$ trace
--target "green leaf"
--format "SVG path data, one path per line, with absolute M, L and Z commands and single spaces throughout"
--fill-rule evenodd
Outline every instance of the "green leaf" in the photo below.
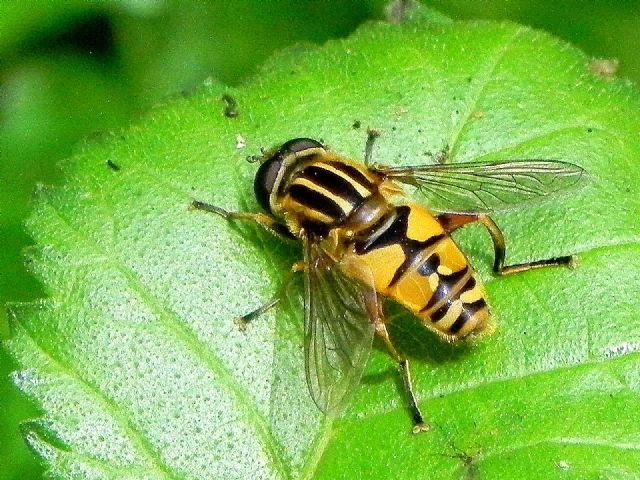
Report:
M 633 86 L 591 74 L 584 54 L 544 34 L 513 24 L 450 22 L 436 15 L 420 17 L 402 25 L 368 24 L 346 40 L 330 42 L 322 48 L 293 49 L 278 56 L 252 82 L 234 91 L 210 84 L 195 95 L 156 109 L 128 130 L 88 146 L 66 164 L 66 185 L 42 191 L 28 228 L 38 243 L 29 260 L 50 298 L 12 309 L 13 338 L 7 345 L 21 367 L 15 382 L 40 405 L 42 416 L 24 427 L 28 443 L 45 459 L 54 478 L 200 479 L 223 478 L 445 478 L 636 478 L 640 473 L 640 325 L 637 321 L 639 274 L 640 96 Z M 187 208 L 193 197 L 230 209 L 258 211 L 251 184 L 256 167 L 244 158 L 296 136 L 323 139 L 335 152 L 361 159 L 367 125 L 384 131 L 374 151 L 376 161 L 394 165 L 424 163 L 448 145 L 453 162 L 526 158 L 560 159 L 583 166 L 589 174 L 583 188 L 540 204 L 495 215 L 507 238 L 509 263 L 576 253 L 580 259 L 576 270 L 548 269 L 497 279 L 490 274 L 492 252 L 487 234 L 475 225 L 456 236 L 485 281 L 498 326 L 497 333 L 472 345 L 446 345 L 395 308 L 392 336 L 410 356 L 418 399 L 434 429 L 414 437 L 393 363 L 382 351 L 375 350 L 348 412 L 333 421 L 321 415 L 310 400 L 303 376 L 302 309 L 299 290 L 279 309 L 238 332 L 233 319 L 265 302 L 300 251 L 250 225 L 234 224 Z M 237 100 L 239 117 L 225 118 L 221 98 L 225 92 Z

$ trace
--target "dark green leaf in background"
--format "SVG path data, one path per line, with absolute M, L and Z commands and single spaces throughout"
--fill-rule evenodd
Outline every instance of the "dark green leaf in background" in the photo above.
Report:
M 640 103 L 637 91 L 626 84 L 592 75 L 585 55 L 545 35 L 513 24 L 419 22 L 403 26 L 367 25 L 348 40 L 330 42 L 325 48 L 282 53 L 248 86 L 231 91 L 214 84 L 185 99 L 155 110 L 126 131 L 90 144 L 65 166 L 65 187 L 43 190 L 28 228 L 38 243 L 29 260 L 51 298 L 13 309 L 11 351 L 22 367 L 15 382 L 39 403 L 44 416 L 26 427 L 28 443 L 46 459 L 53 475 L 62 478 L 475 478 L 632 478 L 639 474 L 638 367 L 640 332 L 636 319 L 640 265 L 638 254 Z M 455 162 L 485 159 L 538 158 L 562 159 L 583 166 L 590 175 L 582 190 L 535 206 L 498 215 L 509 244 L 509 262 L 577 252 L 581 263 L 576 270 L 545 270 L 494 280 L 489 272 L 491 245 L 481 228 L 471 227 L 457 236 L 485 280 L 500 329 L 476 346 L 451 347 L 422 331 L 409 316 L 398 314 L 392 333 L 412 358 L 418 397 L 435 430 L 417 437 L 409 434 L 410 424 L 389 358 L 376 350 L 349 412 L 333 422 L 323 418 L 310 401 L 303 378 L 300 300 L 296 294 L 281 310 L 256 322 L 245 334 L 237 331 L 232 319 L 266 300 L 298 252 L 252 227 L 237 226 L 186 208 L 193 197 L 231 208 L 256 210 L 251 185 L 254 168 L 244 158 L 297 135 L 319 138 L 341 153 L 361 159 L 366 125 L 382 129 L 375 160 L 396 165 L 428 162 L 447 145 Z M 238 99 L 239 118 L 224 118 L 221 97 L 226 91 Z M 120 166 L 119 172 L 107 167 L 108 160 Z

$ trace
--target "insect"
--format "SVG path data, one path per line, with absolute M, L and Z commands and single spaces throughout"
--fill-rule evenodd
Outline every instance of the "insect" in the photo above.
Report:
M 230 221 L 245 220 L 256 222 L 277 235 L 302 243 L 303 259 L 295 264 L 279 292 L 263 306 L 240 318 L 242 326 L 276 305 L 296 272 L 304 272 L 304 340 L 307 382 L 312 398 L 322 411 L 332 413 L 341 409 L 360 379 L 376 335 L 399 365 L 415 433 L 428 430 L 413 391 L 408 359 L 394 347 L 388 332 L 383 306 L 384 299 L 393 299 L 415 315 L 424 326 L 451 343 L 492 330 L 493 323 L 482 284 L 450 235 L 454 230 L 474 222 L 483 224 L 490 234 L 495 251 L 494 272 L 501 276 L 541 267 L 574 265 L 573 255 L 505 266 L 505 241 L 499 228 L 489 216 L 490 212 L 529 199 L 546 196 L 576 184 L 584 172 L 580 167 L 565 162 L 536 160 L 389 167 L 370 163 L 374 136 L 371 131 L 365 149 L 365 164 L 359 163 L 334 153 L 315 140 L 303 137 L 290 140 L 263 157 L 254 181 L 255 196 L 265 213 L 232 212 L 195 200 L 191 207 L 217 214 Z M 415 187 L 429 205 L 429 209 L 406 198 L 401 184 Z

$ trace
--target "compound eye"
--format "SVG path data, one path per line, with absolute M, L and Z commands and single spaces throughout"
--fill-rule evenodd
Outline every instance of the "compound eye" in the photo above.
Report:
M 276 188 L 281 169 L 287 166 L 282 164 L 288 156 L 310 149 L 317 148 L 324 148 L 322 144 L 314 140 L 306 138 L 297 138 L 286 142 L 275 152 L 272 154 L 262 163 L 257 172 L 254 181 L 254 193 L 259 203 L 267 212 L 271 212 L 270 203 L 270 198 L 271 194 Z
M 288 141 L 283 144 L 278 150 L 276 155 L 284 156 L 296 153 L 302 152 L 302 151 L 314 148 L 325 148 L 322 144 L 315 140 L 307 138 L 297 138 Z
M 260 205 L 265 211 L 270 212 L 270 196 L 275 186 L 282 163 L 282 156 L 273 156 L 263 163 L 262 163 L 257 172 L 254 181 L 254 193 Z

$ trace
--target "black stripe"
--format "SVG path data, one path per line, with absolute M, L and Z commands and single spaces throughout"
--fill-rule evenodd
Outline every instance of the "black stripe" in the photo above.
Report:
M 424 241 L 417 241 L 409 239 L 406 240 L 408 241 L 415 242 L 420 244 L 420 251 L 423 251 L 439 242 L 440 241 L 446 238 L 446 234 L 437 234 L 439 235 L 434 235 L 428 238 Z
M 434 235 L 423 242 L 419 242 L 406 238 L 401 244 L 405 257 L 403 263 L 398 268 L 388 286 L 390 287 L 395 284 L 410 267 L 414 262 L 416 257 L 431 246 L 444 238 L 444 233 L 439 235 Z
M 428 277 L 433 273 L 437 272 L 437 269 L 440 264 L 440 258 L 438 254 L 434 252 L 417 268 L 417 273 L 423 276 Z
M 460 291 L 461 293 L 472 290 L 476 285 L 476 281 L 474 277 L 472 275 L 467 282 L 463 285 Z
M 385 225 L 391 225 L 396 217 L 396 213 L 395 210 L 390 210 L 384 214 L 373 224 L 361 233 L 355 243 L 355 247 L 357 254 L 363 254 L 367 252 L 371 249 L 371 246 L 377 239 L 389 227 Z M 383 227 L 384 231 L 382 231 Z
M 341 162 L 335 161 L 326 162 L 326 163 L 338 170 L 346 174 L 367 188 L 373 187 L 373 183 L 357 168 L 347 164 Z
M 356 243 L 356 250 L 358 254 L 364 254 L 369 252 L 369 251 L 397 244 L 401 246 L 405 252 L 405 256 L 412 256 L 444 238 L 446 234 L 441 234 L 430 237 L 424 241 L 417 241 L 407 237 L 408 219 L 410 212 L 410 207 L 406 206 L 400 206 L 395 209 L 396 216 L 385 231 L 372 241 L 368 240 Z M 388 220 L 388 218 L 382 218 L 378 223 Z M 415 252 L 408 253 L 415 250 Z
M 300 163 L 303 157 L 298 157 L 296 161 L 284 163 L 281 167 L 286 169 L 282 173 L 282 177 L 280 180 L 278 189 L 277 196 L 280 197 L 284 196 L 293 178 L 296 174 L 300 165 Z M 313 154 L 305 155 L 303 161 L 308 162 L 314 157 L 318 155 L 314 152 Z
M 452 302 L 450 298 L 449 301 L 445 302 L 440 308 L 433 312 L 430 316 L 430 318 L 433 323 L 437 322 L 443 318 L 449 310 L 453 302 Z
M 382 248 L 396 244 L 402 245 L 404 241 L 407 237 L 408 217 L 410 210 L 409 206 L 401 206 L 396 208 L 396 215 L 394 220 L 381 235 L 380 235 L 372 242 L 368 244 L 366 248 L 363 248 L 362 253 L 366 253 L 371 250 Z
M 303 170 L 298 178 L 304 178 L 309 180 L 326 190 L 342 198 L 351 204 L 352 208 L 356 207 L 362 202 L 363 198 L 358 192 L 352 183 L 337 174 L 323 168 L 312 165 Z
M 463 310 L 455 321 L 448 330 L 450 333 L 454 334 L 461 330 L 468 321 L 480 310 L 485 307 L 486 307 L 486 303 L 484 299 L 480 299 L 468 304 L 463 304 Z
M 454 334 L 461 330 L 464 326 L 470 319 L 473 315 L 465 309 L 463 309 L 458 317 L 454 322 L 449 328 L 448 333 Z
M 288 188 L 288 193 L 293 200 L 306 207 L 326 215 L 337 221 L 345 219 L 345 213 L 335 201 L 316 191 L 304 185 L 294 184 Z
M 468 266 L 465 266 L 464 268 L 449 275 L 445 275 L 439 274 L 439 282 L 435 292 L 433 294 L 426 306 L 420 311 L 423 312 L 428 310 L 444 299 L 451 296 L 453 289 L 458 282 L 466 275 L 469 270 Z
M 485 302 L 484 298 L 482 298 L 470 303 L 463 303 L 463 307 L 472 311 L 474 314 L 481 309 L 487 306 L 486 302 Z

